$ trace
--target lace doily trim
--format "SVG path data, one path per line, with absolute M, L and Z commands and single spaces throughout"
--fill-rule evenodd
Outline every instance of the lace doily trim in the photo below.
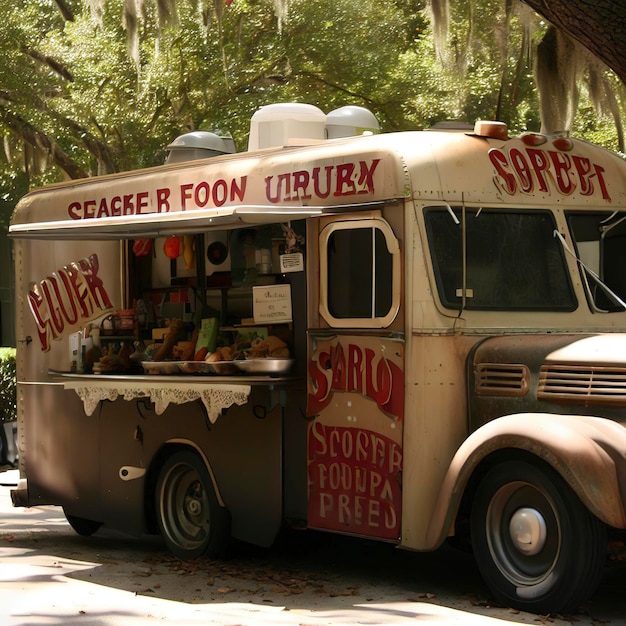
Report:
M 220 415 L 222 410 L 235 404 L 242 405 L 247 403 L 251 388 L 249 385 L 217 385 L 189 387 L 167 387 L 131 386 L 115 387 L 92 385 L 75 385 L 71 386 L 83 402 L 86 415 L 92 415 L 101 400 L 115 401 L 119 396 L 128 401 L 140 398 L 148 398 L 155 404 L 155 411 L 159 416 L 166 410 L 169 404 L 183 404 L 200 399 L 205 407 L 210 420 L 213 424 Z

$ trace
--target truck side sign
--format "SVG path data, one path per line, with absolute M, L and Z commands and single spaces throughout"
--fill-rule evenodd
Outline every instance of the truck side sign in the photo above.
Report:
M 396 420 L 403 420 L 404 372 L 398 364 L 383 356 L 377 356 L 374 350 L 351 343 L 345 348 L 339 340 L 329 351 L 321 351 L 316 359 L 311 359 L 309 363 L 309 373 L 313 387 L 308 396 L 308 414 L 316 414 L 330 403 L 334 391 L 356 392 L 364 395 L 372 400 L 389 416 Z
M 312 426 L 309 442 L 309 458 L 310 494 L 309 521 L 313 526 L 334 528 L 360 534 L 391 538 L 399 537 L 401 499 L 400 477 L 402 468 L 402 448 L 390 439 L 378 433 L 361 429 L 325 425 L 316 420 Z
M 375 158 L 304 169 L 300 168 L 254 179 L 246 174 L 234 177 L 208 176 L 200 170 L 198 180 L 187 179 L 181 181 L 178 173 L 145 179 L 140 188 L 135 188 L 131 182 L 117 187 L 117 193 L 108 195 L 106 186 L 96 190 L 93 195 L 70 202 L 67 206 L 67 214 L 71 220 L 95 219 L 148 214 L 157 214 L 225 206 L 245 203 L 258 204 L 261 192 L 269 203 L 275 204 L 303 200 L 375 195 L 377 188 L 375 175 L 382 176 L 382 168 L 378 167 L 381 159 Z M 258 180 L 257 189 L 254 183 Z
M 32 284 L 28 294 L 28 303 L 36 323 L 42 351 L 46 352 L 50 350 L 52 340 L 60 338 L 67 327 L 86 322 L 100 316 L 114 307 L 102 281 L 98 276 L 99 262 L 96 253 L 69 264 L 54 272 L 38 283 Z
M 495 169 L 494 184 L 500 191 L 512 196 L 519 192 L 529 194 L 538 191 L 543 192 L 556 191 L 563 195 L 568 196 L 577 191 L 583 196 L 592 196 L 598 190 L 604 200 L 611 200 L 604 177 L 604 168 L 587 158 L 574 154 L 570 155 L 556 150 L 544 150 L 525 148 L 512 148 L 507 151 L 496 148 L 489 150 L 489 158 Z
M 321 199 L 327 198 L 331 193 L 335 197 L 375 193 L 374 174 L 381 159 L 372 159 L 369 164 L 365 161 L 361 160 L 358 165 L 350 162 L 334 166 L 325 166 L 323 173 L 320 167 L 313 168 L 312 172 L 304 170 L 278 174 L 274 182 L 274 176 L 266 176 L 266 198 L 273 203 L 284 201 L 294 201 L 300 199 L 310 199 L 314 197 Z

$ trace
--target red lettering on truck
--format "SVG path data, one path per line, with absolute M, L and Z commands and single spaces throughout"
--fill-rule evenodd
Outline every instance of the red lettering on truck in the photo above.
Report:
M 488 151 L 489 158 L 495 170 L 493 181 L 499 191 L 511 196 L 517 193 L 527 194 L 553 191 L 564 196 L 570 196 L 576 191 L 583 196 L 591 196 L 597 193 L 605 200 L 610 202 L 611 198 L 604 175 L 605 168 L 585 157 L 556 150 L 541 150 L 536 148 L 514 147 L 508 150 L 494 148 Z
M 113 307 L 102 280 L 98 277 L 99 263 L 97 254 L 71 263 L 52 273 L 41 281 L 32 285 L 27 296 L 30 309 L 36 323 L 42 351 L 49 351 L 53 340 L 60 339 L 66 331 L 101 315 Z
M 308 522 L 310 526 L 397 540 L 400 534 L 402 449 L 396 442 L 374 431 L 358 428 L 330 426 L 317 421 L 311 425 L 308 440 L 309 508 Z
M 331 194 L 335 197 L 347 197 L 366 194 L 374 195 L 376 186 L 375 174 L 381 159 L 373 159 L 369 161 L 350 162 L 341 164 L 335 166 L 315 167 L 310 171 L 306 170 L 298 170 L 267 176 L 265 179 L 267 200 L 272 203 L 289 202 L 314 198 L 322 199 L 326 198 Z
M 376 402 L 380 409 L 395 420 L 402 420 L 404 413 L 403 395 L 404 391 L 404 373 L 399 364 L 377 353 L 372 349 L 352 343 L 347 344 L 347 349 L 338 341 L 327 350 L 321 351 L 309 361 L 309 373 L 311 384 L 307 401 L 307 411 L 309 415 L 316 415 L 331 402 L 333 392 L 338 391 L 359 393 Z
M 181 183 L 175 193 L 168 187 L 162 187 L 119 195 L 111 196 L 104 195 L 70 203 L 67 210 L 70 219 L 76 220 L 165 213 L 209 207 L 219 208 L 230 202 L 243 202 L 246 192 L 247 176 L 243 176 L 238 179 L 227 180 L 219 179 L 211 182 L 207 181 Z M 178 194 L 178 208 L 174 199 Z

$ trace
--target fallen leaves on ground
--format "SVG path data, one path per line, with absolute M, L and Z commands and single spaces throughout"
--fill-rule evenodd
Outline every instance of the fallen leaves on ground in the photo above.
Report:
M 212 592 L 222 594 L 230 594 L 238 591 L 261 596 L 266 593 L 279 594 L 283 596 L 298 595 L 307 592 L 334 597 L 360 596 L 359 588 L 353 585 L 342 585 L 335 575 L 324 573 L 323 578 L 318 574 L 306 573 L 295 568 L 282 567 L 277 569 L 271 569 L 262 559 L 256 560 L 247 558 L 230 560 L 202 558 L 191 561 L 181 561 L 168 553 L 153 555 L 154 566 L 161 564 L 169 568 L 172 574 L 183 576 L 201 576 L 205 578 L 204 584 L 210 587 L 220 584 Z M 239 586 L 232 585 L 233 581 L 239 581 L 243 584 Z

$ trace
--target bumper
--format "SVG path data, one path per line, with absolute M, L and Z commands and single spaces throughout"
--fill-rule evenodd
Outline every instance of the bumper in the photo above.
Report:
M 12 503 L 14 507 L 29 507 L 28 494 L 27 479 L 21 477 L 18 482 L 17 488 L 11 490 L 10 492 Z

